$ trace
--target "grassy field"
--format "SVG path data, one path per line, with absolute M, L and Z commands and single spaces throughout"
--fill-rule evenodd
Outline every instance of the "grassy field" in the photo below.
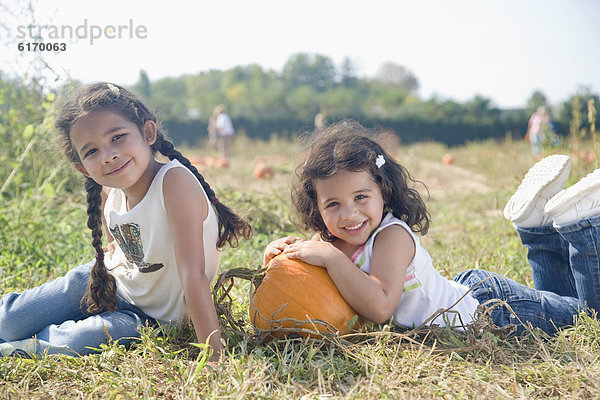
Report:
M 0 358 L 0 399 L 53 398 L 149 398 L 172 399 L 207 398 L 300 398 L 304 399 L 437 398 L 600 398 L 600 324 L 594 318 L 582 317 L 576 325 L 549 339 L 534 331 L 520 338 L 505 338 L 489 328 L 461 333 L 440 329 L 397 332 L 384 325 L 362 337 L 272 341 L 264 344 L 252 332 L 248 322 L 249 282 L 236 279 L 231 295 L 234 317 L 243 320 L 244 333 L 224 328 L 227 350 L 213 372 L 203 368 L 207 357 L 188 326 L 164 332 L 146 331 L 138 344 L 127 350 L 114 343 L 96 355 L 79 358 L 47 356 L 34 359 Z M 423 240 L 441 274 L 450 278 L 467 268 L 484 268 L 532 285 L 526 254 L 513 228 L 502 216 L 502 208 L 533 161 L 527 142 L 487 141 L 449 149 L 439 144 L 390 145 L 390 152 L 427 186 L 429 193 L 428 207 L 433 219 L 430 232 Z M 0 293 L 22 290 L 62 274 L 93 256 L 80 181 L 71 168 L 63 168 L 38 140 L 20 161 L 0 164 L 0 185 L 4 184 L 0 209 Z M 258 143 L 239 136 L 229 169 L 205 168 L 203 172 L 222 200 L 242 212 L 248 212 L 256 231 L 254 238 L 235 249 L 225 248 L 220 272 L 242 267 L 258 268 L 264 246 L 271 240 L 297 231 L 289 221 L 289 184 L 297 159 L 299 145 L 275 139 Z M 574 161 L 569 185 L 596 167 L 594 161 L 580 151 L 569 151 Z M 252 171 L 257 162 L 265 162 L 276 171 L 272 179 L 253 179 Z M 184 154 L 202 157 L 212 154 L 210 150 L 189 147 Z M 451 165 L 442 164 L 442 157 L 449 151 L 455 159 Z

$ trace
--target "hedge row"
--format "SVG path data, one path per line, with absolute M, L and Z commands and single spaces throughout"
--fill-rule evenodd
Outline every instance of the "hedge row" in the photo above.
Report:
M 514 119 L 507 121 L 498 121 L 492 124 L 459 122 L 430 121 L 414 117 L 400 120 L 386 119 L 357 118 L 365 127 L 391 131 L 398 135 L 403 143 L 409 143 L 421 141 L 436 141 L 450 146 L 463 144 L 469 141 L 475 141 L 493 138 L 504 138 L 507 134 L 511 134 L 513 138 L 522 138 L 526 132 L 527 124 L 527 118 Z M 253 119 L 241 118 L 234 118 L 234 126 L 237 131 L 244 131 L 249 138 L 268 140 L 273 134 L 289 138 L 312 129 L 312 121 L 308 121 L 285 119 Z M 200 139 L 207 139 L 206 121 L 200 120 L 182 120 L 168 119 L 163 122 L 170 136 L 176 144 L 196 145 Z M 556 128 L 558 132 L 564 132 L 565 128 L 561 124 L 557 124 Z

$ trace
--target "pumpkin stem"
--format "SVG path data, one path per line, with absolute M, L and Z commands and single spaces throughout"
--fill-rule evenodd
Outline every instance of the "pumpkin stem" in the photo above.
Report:
M 232 307 L 234 300 L 231 295 L 231 291 L 234 285 L 234 278 L 238 278 L 252 282 L 250 288 L 251 290 L 250 295 L 262 283 L 267 267 L 260 267 L 256 269 L 242 268 L 235 268 L 224 272 L 219 275 L 213 288 L 212 293 L 213 300 L 222 332 L 229 331 L 241 336 L 246 337 L 252 335 L 246 329 L 246 323 L 243 318 L 236 317 Z

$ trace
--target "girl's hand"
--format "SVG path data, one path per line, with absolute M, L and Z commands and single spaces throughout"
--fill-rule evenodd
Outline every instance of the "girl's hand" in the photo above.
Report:
M 117 246 L 116 241 L 112 241 L 105 247 L 103 247 L 103 250 L 106 256 L 107 255 L 112 256 Z
M 341 251 L 336 248 L 330 242 L 310 240 L 311 241 L 298 241 L 287 246 L 284 251 L 287 257 L 293 259 L 297 259 L 316 266 L 327 267 L 328 263 L 330 263 L 337 257 L 341 256 L 347 258 Z
M 263 261 L 263 265 L 267 265 L 271 260 L 271 259 L 280 254 L 281 254 L 288 245 L 303 240 L 296 237 L 290 236 L 278 239 L 272 242 L 265 248 Z

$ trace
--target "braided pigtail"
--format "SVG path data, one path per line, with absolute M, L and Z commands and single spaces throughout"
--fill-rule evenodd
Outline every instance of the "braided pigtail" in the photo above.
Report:
M 96 314 L 106 311 L 114 311 L 116 308 L 116 287 L 115 278 L 109 274 L 104 263 L 104 254 L 102 246 L 102 225 L 101 196 L 102 186 L 90 178 L 86 178 L 85 183 L 85 188 L 87 192 L 87 197 L 88 209 L 87 207 L 88 220 L 87 224 L 92 232 L 92 245 L 96 252 L 96 261 L 90 273 L 90 277 L 87 290 L 82 300 L 82 304 L 86 306 L 89 313 Z
M 236 247 L 239 243 L 240 236 L 248 240 L 252 235 L 252 229 L 246 218 L 241 217 L 228 207 L 219 201 L 211 187 L 204 178 L 185 156 L 175 149 L 173 145 L 161 132 L 157 132 L 157 139 L 154 145 L 159 152 L 171 160 L 176 159 L 193 173 L 201 184 L 208 197 L 210 202 L 215 208 L 216 213 L 218 217 L 219 233 L 219 237 L 217 243 L 217 248 L 222 248 L 227 241 L 231 247 Z

